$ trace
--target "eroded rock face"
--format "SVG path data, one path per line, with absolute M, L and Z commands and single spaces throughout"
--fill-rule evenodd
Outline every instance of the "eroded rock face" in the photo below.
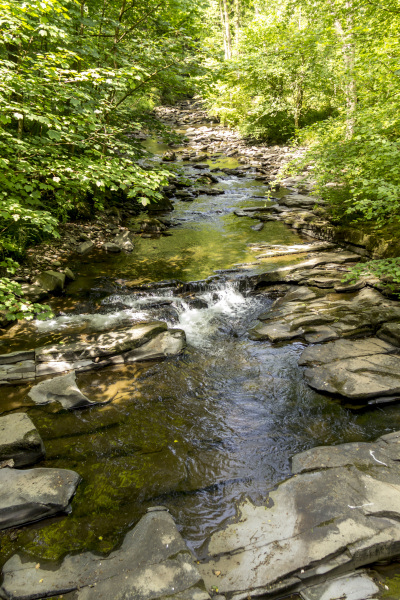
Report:
M 73 471 L 62 469 L 51 469 L 39 468 L 21 471 L 7 467 L 0 470 L 0 529 L 19 526 L 67 511 L 80 479 L 79 475 Z
M 199 567 L 208 589 L 215 585 L 221 594 L 228 594 L 237 600 L 264 594 L 268 597 L 280 593 L 299 591 L 329 579 L 330 574 L 349 573 L 361 566 L 396 556 L 400 550 L 400 465 L 400 432 L 381 437 L 376 443 L 354 444 L 312 449 L 293 458 L 293 470 L 295 475 L 280 485 L 277 490 L 270 493 L 264 506 L 255 506 L 248 501 L 240 506 L 238 519 L 224 530 L 213 534 L 209 546 L 209 558 Z M 316 597 L 308 593 L 306 599 Z
M 15 467 L 21 467 L 30 465 L 44 458 L 45 454 L 45 450 L 43 442 L 36 428 L 26 413 L 15 413 L 0 417 L 0 462 L 7 461 L 13 459 Z
M 121 547 L 107 557 L 103 557 L 89 553 L 66 557 L 58 569 L 36 568 L 36 561 L 26 562 L 18 555 L 13 556 L 3 568 L 4 580 L 0 591 L 3 597 L 18 600 L 30 600 L 35 598 L 51 596 L 76 590 L 76 599 L 81 600 L 152 600 L 169 598 L 179 600 L 208 600 L 209 598 L 193 558 L 180 535 L 170 514 L 160 506 L 159 510 L 151 509 L 127 535 Z

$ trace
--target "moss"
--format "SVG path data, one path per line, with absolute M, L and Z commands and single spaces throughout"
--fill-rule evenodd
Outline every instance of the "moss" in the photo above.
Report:
M 388 589 L 384 591 L 381 597 L 390 600 L 398 600 L 400 597 L 400 574 L 385 580 L 385 585 Z

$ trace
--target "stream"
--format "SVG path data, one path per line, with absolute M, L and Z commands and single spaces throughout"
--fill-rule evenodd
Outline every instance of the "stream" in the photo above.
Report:
M 40 466 L 74 469 L 82 478 L 69 515 L 44 521 L 2 535 L 2 564 L 16 551 L 22 551 L 42 561 L 61 559 L 65 554 L 90 550 L 106 554 L 113 549 L 151 505 L 167 505 L 189 547 L 200 557 L 205 555 L 208 538 L 235 515 L 235 506 L 246 498 L 261 504 L 268 490 L 290 475 L 290 456 L 313 446 L 372 440 L 385 433 L 400 429 L 400 410 L 396 405 L 373 410 L 350 411 L 337 401 L 318 394 L 305 385 L 297 360 L 304 346 L 301 342 L 277 345 L 249 340 L 247 331 L 274 300 L 265 293 L 254 294 L 234 272 L 235 264 L 255 261 L 248 243 L 292 244 L 301 241 L 296 233 L 279 221 L 265 223 L 263 231 L 252 231 L 253 220 L 234 216 L 234 210 L 266 203 L 267 187 L 249 170 L 245 177 L 223 174 L 217 168 L 239 166 L 236 160 L 224 156 L 203 164 L 219 177 L 215 186 L 224 192 L 218 196 L 201 195 L 192 202 L 175 201 L 175 210 L 167 216 L 172 226 L 165 237 L 149 238 L 136 236 L 134 252 L 115 255 L 94 254 L 71 266 L 79 275 L 68 287 L 64 297 L 53 300 L 55 309 L 64 313 L 56 319 L 10 330 L 0 341 L 4 352 L 35 346 L 62 338 L 64 332 L 87 330 L 97 322 L 117 323 L 122 319 L 160 319 L 185 330 L 189 346 L 180 357 L 160 362 L 126 365 L 78 375 L 78 385 L 89 398 L 111 401 L 103 406 L 75 412 L 57 412 L 53 405 L 34 406 L 25 399 L 28 386 L 2 388 L 1 413 L 26 410 L 42 436 L 48 454 Z M 164 280 L 199 281 L 196 296 L 207 304 L 208 308 L 195 308 L 168 286 L 147 292 L 134 287 Z M 300 258 L 271 258 L 262 268 L 294 262 Z M 147 145 L 157 154 L 165 148 L 153 142 Z M 184 167 L 188 176 L 199 171 L 190 163 Z

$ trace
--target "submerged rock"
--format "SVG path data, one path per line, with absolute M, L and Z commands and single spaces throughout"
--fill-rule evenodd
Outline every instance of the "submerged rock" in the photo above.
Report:
M 120 600 L 124 599 L 147 600 L 166 599 L 175 600 L 208 600 L 209 598 L 193 557 L 180 535 L 170 514 L 160 506 L 149 511 L 126 536 L 121 547 L 105 558 L 88 552 L 80 555 L 67 556 L 58 568 L 47 569 L 37 566 L 36 561 L 28 562 L 18 555 L 14 555 L 5 565 L 3 569 L 4 580 L 0 590 L 3 597 L 15 600 L 31 600 L 76 591 L 76 600 Z
M 107 242 L 103 244 L 103 248 L 106 252 L 113 253 L 117 253 L 121 252 L 121 247 L 117 244 L 113 242 Z
M 0 417 L 0 462 L 6 461 L 12 459 L 15 467 L 21 467 L 30 465 L 44 458 L 45 456 L 45 450 L 43 442 L 36 428 L 26 413 L 15 413 Z
M 73 471 L 62 469 L 52 469 L 40 468 L 20 471 L 15 469 L 3 468 L 0 472 L 0 529 L 19 526 L 56 515 L 68 510 L 71 499 L 74 494 L 80 479 L 79 475 Z

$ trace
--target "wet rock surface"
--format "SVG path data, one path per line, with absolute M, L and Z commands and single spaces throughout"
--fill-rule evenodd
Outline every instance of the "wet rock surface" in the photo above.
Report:
M 32 387 L 28 393 L 28 397 L 38 405 L 44 405 L 53 402 L 59 403 L 63 408 L 67 410 L 85 408 L 99 404 L 96 402 L 92 401 L 85 396 L 77 386 L 75 372 L 69 374 L 52 378 L 44 381 Z
M 178 329 L 168 329 L 167 324 L 161 321 L 135 323 L 129 327 L 103 331 L 96 334 L 78 335 L 69 335 L 62 344 L 51 344 L 29 351 L 11 353 L 0 356 L 0 384 L 19 383 L 32 380 L 38 377 L 72 371 L 80 372 L 104 367 L 115 364 L 164 358 L 181 353 L 187 344 L 184 332 Z M 32 390 L 35 402 L 43 403 L 44 398 L 58 398 L 65 408 L 76 408 L 93 404 L 74 387 L 71 374 L 62 382 L 57 379 L 41 383 Z M 66 394 L 62 393 L 64 382 L 67 387 L 63 388 Z
M 293 285 L 289 292 L 276 300 L 268 311 L 258 316 L 259 322 L 249 332 L 250 339 L 275 343 L 298 340 L 310 344 L 322 344 L 305 350 L 299 361 L 299 365 L 308 367 L 304 373 L 306 382 L 315 390 L 345 398 L 358 403 L 386 403 L 399 400 L 400 386 L 399 330 L 400 307 L 397 301 L 389 299 L 374 287 L 378 283 L 372 278 L 362 278 L 350 284 L 343 282 L 349 268 L 356 263 L 356 255 L 338 250 L 333 253 L 328 247 L 325 252 L 309 253 L 306 260 L 290 266 L 267 271 L 252 278 L 257 286 L 265 286 L 266 293 L 273 284 Z M 268 249 L 269 254 L 284 252 L 282 247 Z M 291 247 L 288 252 L 297 252 L 297 248 Z M 366 338 L 359 340 L 349 341 L 355 338 Z
M 372 600 L 381 594 L 381 589 L 367 573 L 362 571 L 358 571 L 353 574 L 335 578 L 323 583 L 312 586 L 300 592 L 300 597 L 304 600 Z
M 159 508 L 147 513 L 131 531 L 127 534 L 121 547 L 105 557 L 88 553 L 66 557 L 58 569 L 42 566 L 37 567 L 36 562 L 30 562 L 18 555 L 11 558 L 3 568 L 4 579 L 0 591 L 3 598 L 17 600 L 28 600 L 76 591 L 75 599 L 84 600 L 118 600 L 123 599 L 148 600 L 152 599 L 207 600 L 209 597 L 192 555 L 187 548 L 175 525 L 174 520 L 168 512 Z
M 30 465 L 44 458 L 45 454 L 44 444 L 36 428 L 29 417 L 24 413 L 15 413 L 0 417 L 0 463 L 4 461 L 13 460 L 14 467 L 21 467 Z
M 62 469 L 50 469 L 38 468 L 27 470 L 19 470 L 6 467 L 0 470 L 0 529 L 19 526 L 56 515 L 68 511 L 70 502 L 74 494 L 80 479 L 79 475 L 73 471 Z
M 273 597 L 307 589 L 301 596 L 307 600 L 324 598 L 330 585 L 355 593 L 352 582 L 346 589 L 346 581 L 324 584 L 329 577 L 351 573 L 354 569 L 398 555 L 400 548 L 399 504 L 400 496 L 399 471 L 400 445 L 400 432 L 383 436 L 374 443 L 350 444 L 312 449 L 293 458 L 293 476 L 268 495 L 264 506 L 255 506 L 249 501 L 240 506 L 239 517 L 224 530 L 214 534 L 209 544 L 209 557 L 199 567 L 208 588 L 216 586 L 220 592 L 236 599 L 263 595 Z M 377 590 L 369 583 L 369 596 Z

